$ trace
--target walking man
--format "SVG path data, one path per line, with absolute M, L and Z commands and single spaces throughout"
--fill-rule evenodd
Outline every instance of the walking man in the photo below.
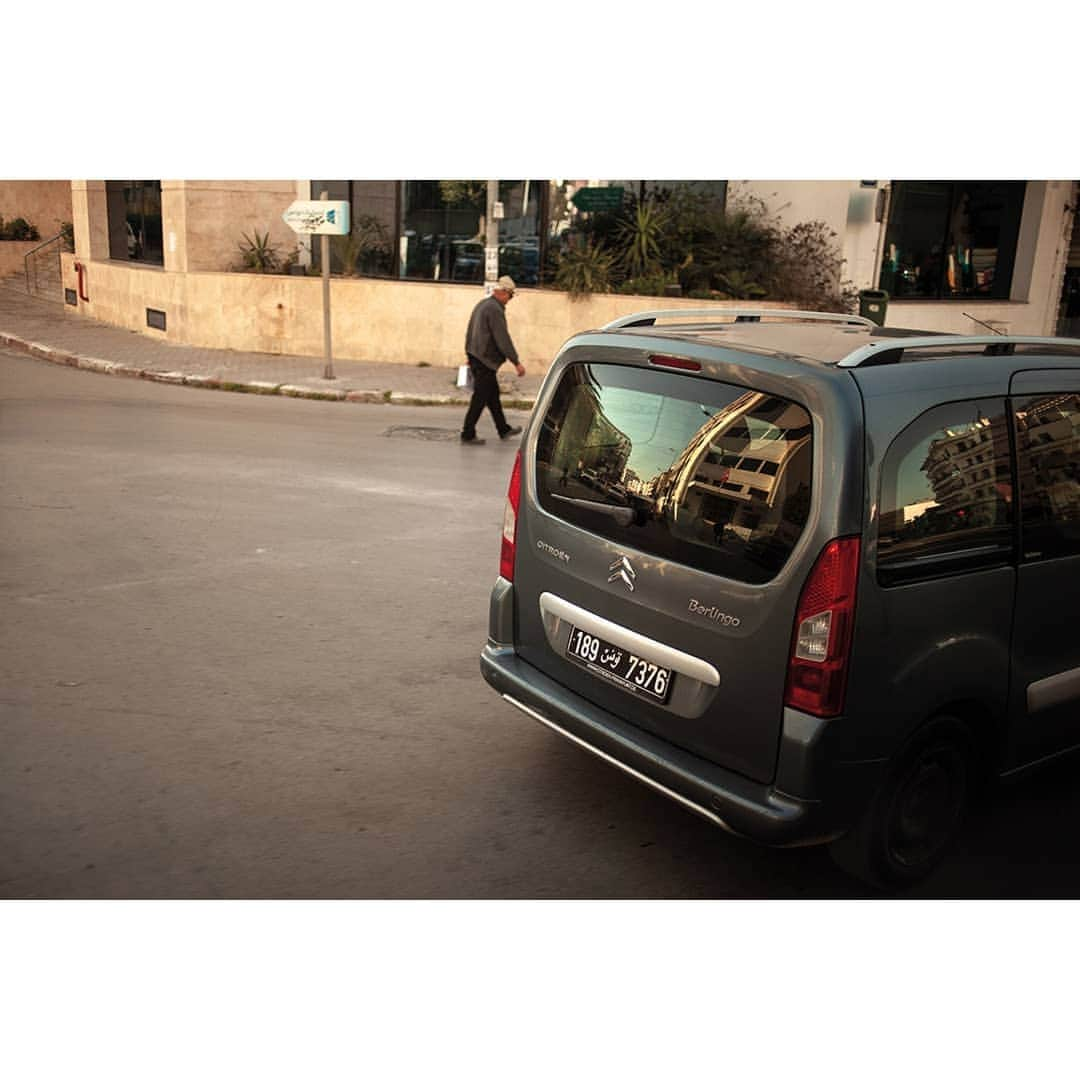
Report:
M 483 444 L 485 440 L 476 436 L 476 424 L 486 406 L 489 410 L 500 438 L 505 439 L 522 433 L 521 427 L 508 425 L 501 404 L 497 372 L 504 360 L 509 359 L 514 365 L 519 377 L 525 376 L 525 368 L 519 361 L 517 352 L 508 332 L 505 311 L 506 304 L 513 298 L 516 287 L 512 278 L 504 275 L 499 278 L 491 295 L 478 303 L 472 312 L 467 329 L 465 349 L 473 379 L 473 394 L 464 419 L 461 441 L 466 444 Z

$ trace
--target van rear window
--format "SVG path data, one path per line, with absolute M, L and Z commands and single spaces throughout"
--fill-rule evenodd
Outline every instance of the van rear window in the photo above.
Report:
M 749 583 L 767 582 L 782 568 L 805 526 L 810 508 L 812 443 L 810 416 L 802 406 L 775 395 L 728 384 L 650 369 L 606 364 L 574 364 L 564 372 L 542 425 L 536 459 L 537 496 L 544 510 L 583 529 L 667 559 Z

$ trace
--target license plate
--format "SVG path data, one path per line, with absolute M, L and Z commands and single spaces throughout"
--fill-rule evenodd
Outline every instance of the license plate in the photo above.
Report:
M 566 650 L 567 657 L 603 677 L 634 693 L 642 693 L 662 703 L 667 701 L 672 680 L 672 671 L 637 656 L 630 651 L 605 641 L 578 628 L 572 626 Z

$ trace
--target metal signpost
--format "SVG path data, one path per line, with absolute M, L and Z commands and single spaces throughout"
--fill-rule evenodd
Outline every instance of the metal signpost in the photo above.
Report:
M 282 215 L 283 221 L 298 234 L 316 234 L 321 236 L 320 254 L 323 289 L 324 354 L 325 360 L 324 379 L 334 379 L 331 346 L 329 235 L 348 235 L 350 231 L 350 209 L 348 201 L 330 201 L 325 190 L 319 200 L 298 200 L 293 202 Z
M 485 296 L 491 295 L 498 277 L 498 239 L 499 225 L 496 210 L 498 203 L 498 180 L 487 180 L 486 222 L 485 269 Z

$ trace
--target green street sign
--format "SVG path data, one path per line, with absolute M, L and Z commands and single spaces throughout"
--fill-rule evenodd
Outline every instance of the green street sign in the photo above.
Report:
M 586 212 L 605 211 L 616 211 L 621 209 L 623 202 L 624 188 L 620 186 L 609 186 L 607 187 L 586 187 L 578 190 L 573 196 L 571 200 L 578 210 Z

